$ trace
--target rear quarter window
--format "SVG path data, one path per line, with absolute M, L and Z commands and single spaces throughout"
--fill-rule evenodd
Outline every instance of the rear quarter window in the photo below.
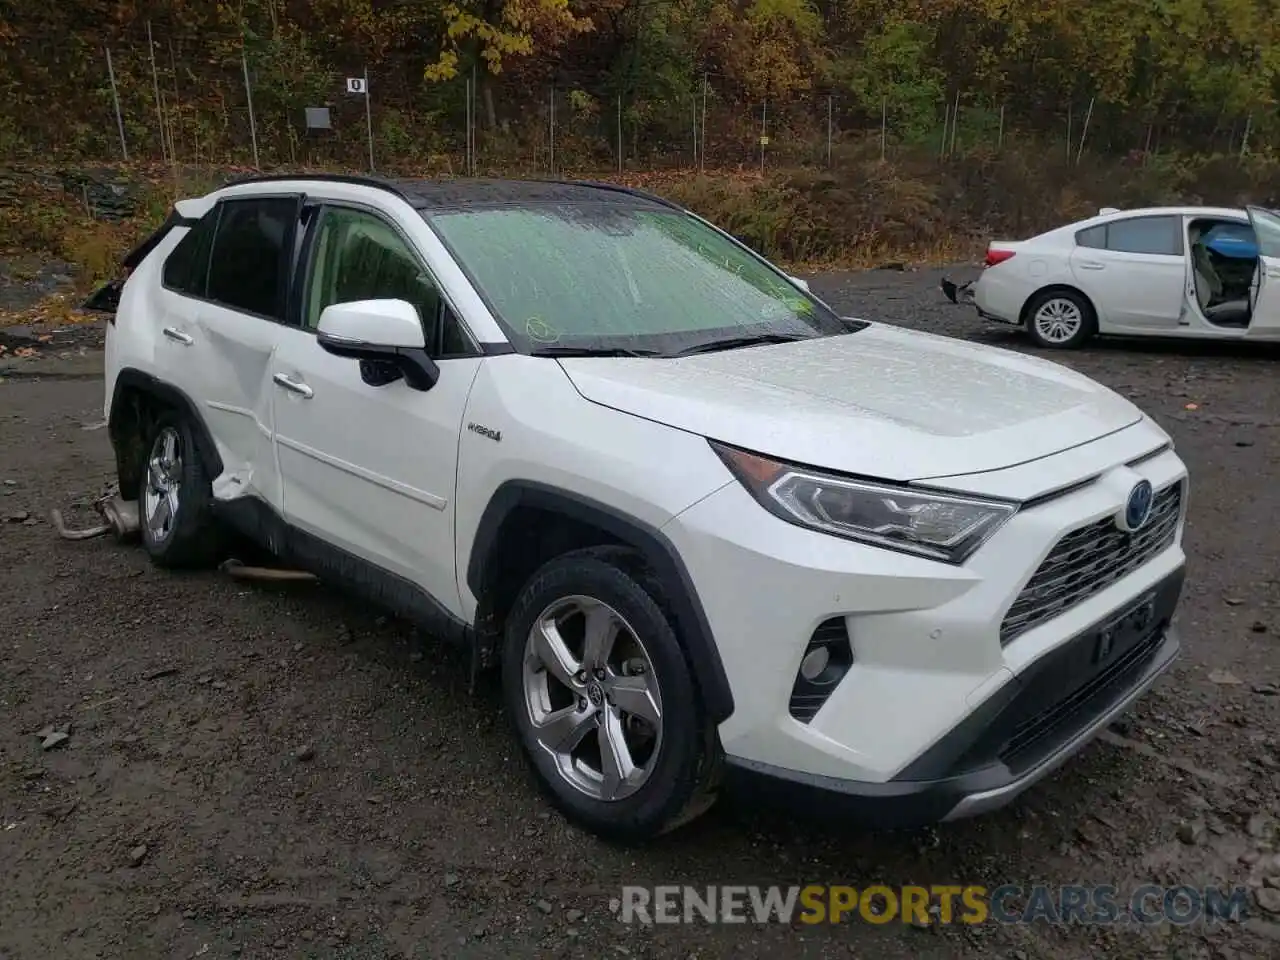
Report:
M 1076 235 L 1076 242 L 1078 246 L 1093 249 L 1106 249 L 1106 225 L 1100 225 L 1079 231 Z
M 162 281 L 164 286 L 175 292 L 204 298 L 206 291 L 210 248 L 219 212 L 216 208 L 208 213 L 186 232 L 166 258 L 162 271 Z

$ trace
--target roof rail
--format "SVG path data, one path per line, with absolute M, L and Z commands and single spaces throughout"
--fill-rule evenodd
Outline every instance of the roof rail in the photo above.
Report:
M 223 188 L 248 184 L 290 181 L 305 181 L 309 180 L 365 186 L 381 189 L 391 193 L 407 201 L 408 197 L 400 187 L 391 180 L 369 175 L 356 175 L 325 173 L 294 173 L 292 174 L 257 174 L 235 179 L 225 184 Z

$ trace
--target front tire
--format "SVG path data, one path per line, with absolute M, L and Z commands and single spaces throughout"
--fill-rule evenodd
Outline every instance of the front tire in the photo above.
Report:
M 720 766 L 719 748 L 682 649 L 661 606 L 661 591 L 631 550 L 603 547 L 571 552 L 544 564 L 522 589 L 507 620 L 503 656 L 503 686 L 507 709 L 540 787 L 555 806 L 571 820 L 599 836 L 616 842 L 635 843 L 666 833 L 701 814 L 713 804 Z
M 1064 289 L 1042 291 L 1034 297 L 1026 309 L 1026 328 L 1029 336 L 1037 346 L 1047 349 L 1072 349 L 1080 347 L 1097 332 L 1096 312 L 1088 299 L 1076 291 Z
M 155 419 L 143 448 L 146 452 L 141 467 L 141 487 L 139 495 L 139 517 L 142 543 L 155 565 L 172 569 L 211 566 L 217 559 L 218 533 L 211 509 L 212 496 L 209 479 L 200 460 L 189 420 L 178 412 L 165 412 Z

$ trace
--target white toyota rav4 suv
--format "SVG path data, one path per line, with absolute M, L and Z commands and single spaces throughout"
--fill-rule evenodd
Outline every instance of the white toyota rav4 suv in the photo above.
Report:
M 507 709 L 541 786 L 569 818 L 605 837 L 641 841 L 696 816 L 735 777 L 764 790 L 795 789 L 872 823 L 903 825 L 963 817 L 1002 805 L 1076 751 L 1171 666 L 1179 644 L 1170 622 L 1182 587 L 1186 472 L 1166 433 L 1124 398 L 1055 363 L 837 315 L 798 282 L 695 215 L 649 194 L 603 184 L 487 181 L 416 182 L 304 176 L 255 178 L 177 204 L 167 223 L 126 260 L 127 277 L 94 299 L 107 312 L 106 409 L 123 497 L 138 500 L 145 549 L 163 567 L 216 562 L 222 532 L 239 529 L 279 556 L 469 648 L 475 670 L 500 666 Z

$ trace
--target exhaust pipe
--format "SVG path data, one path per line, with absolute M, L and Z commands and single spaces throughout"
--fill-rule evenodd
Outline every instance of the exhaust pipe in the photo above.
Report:
M 67 541 L 83 541 L 112 534 L 122 544 L 140 535 L 140 515 L 137 501 L 125 501 L 117 493 L 99 499 L 92 505 L 106 522 L 90 527 L 75 530 L 68 527 L 60 510 L 56 508 L 50 511 L 50 519 L 59 536 Z M 237 559 L 227 559 L 218 567 L 222 572 L 240 580 L 314 582 L 319 578 L 307 571 L 276 569 L 245 565 Z
M 72 529 L 68 527 L 59 509 L 53 509 L 50 513 L 50 519 L 56 531 L 62 539 L 73 541 L 81 541 L 112 534 L 121 542 L 126 542 L 136 536 L 140 530 L 139 512 L 136 501 L 124 501 L 117 495 L 110 495 L 95 502 L 93 506 L 106 522 L 84 529 Z

